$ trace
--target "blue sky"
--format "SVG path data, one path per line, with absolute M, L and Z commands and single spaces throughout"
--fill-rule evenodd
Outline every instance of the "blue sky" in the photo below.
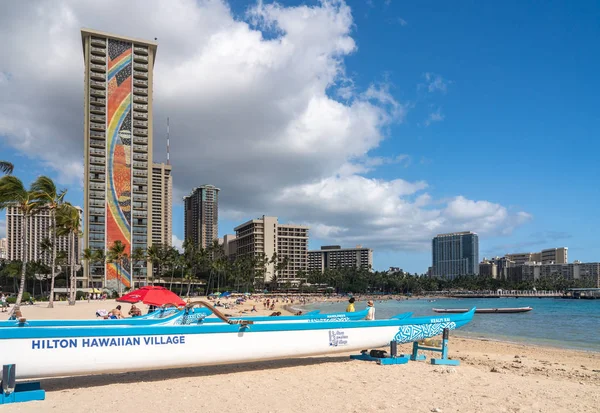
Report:
M 356 50 L 343 57 L 345 75 L 328 88 L 328 95 L 341 101 L 339 86 L 352 84 L 354 90 L 365 91 L 374 84 L 385 90 L 403 108 L 404 116 L 382 127 L 383 140 L 369 150 L 368 156 L 386 158 L 405 155 L 401 162 L 387 162 L 362 174 L 365 178 L 388 181 L 400 178 L 409 182 L 427 181 L 427 191 L 439 202 L 458 196 L 502 205 L 509 213 L 523 211 L 532 217 L 507 232 L 502 224 L 480 235 L 480 257 L 522 251 L 533 251 L 556 246 L 568 246 L 570 260 L 600 261 L 600 248 L 597 241 L 600 226 L 597 214 L 600 196 L 597 183 L 600 176 L 599 160 L 600 112 L 597 97 L 600 91 L 600 24 L 600 3 L 591 1 L 526 4 L 514 1 L 496 2 L 402 2 L 392 1 L 350 2 L 353 20 L 350 36 L 356 42 Z M 432 260 L 428 248 L 392 247 L 375 248 L 375 269 L 399 266 L 412 272 L 424 273 Z M 27 158 L 14 142 L 0 134 L 0 156 L 17 164 L 16 174 L 28 182 L 41 172 L 59 178 L 56 168 L 38 156 Z M 254 205 L 248 207 L 245 218 L 243 204 L 238 204 L 220 222 L 220 234 L 231 233 L 236 225 L 257 215 Z M 358 239 L 329 238 L 313 236 L 309 242 L 312 249 L 331 242 L 353 247 Z M 173 223 L 175 235 L 183 239 L 182 207 L 179 203 L 174 206 Z M 82 204 L 80 183 L 65 180 L 71 202 Z M 278 215 L 282 221 L 289 219 L 286 209 L 270 209 L 267 205 L 263 213 Z M 217 177 L 209 180 L 199 175 L 197 184 L 210 183 L 221 186 Z M 233 12 L 240 20 L 246 9 L 237 9 L 237 2 Z M 300 2 L 283 2 L 284 6 L 297 6 Z

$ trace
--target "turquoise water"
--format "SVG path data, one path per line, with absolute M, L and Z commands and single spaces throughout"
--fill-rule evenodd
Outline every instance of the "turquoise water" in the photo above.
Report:
M 402 312 L 413 311 L 415 316 L 434 315 L 432 308 L 471 308 L 524 307 L 529 306 L 534 309 L 528 313 L 506 314 L 476 314 L 472 322 L 453 333 L 457 335 L 490 339 L 595 351 L 600 352 L 600 300 L 576 300 L 545 298 L 499 298 L 495 299 L 437 299 L 433 302 L 423 299 L 375 301 L 377 319 L 386 318 Z M 319 309 L 325 312 L 344 311 L 347 303 L 320 303 L 306 306 L 307 310 Z M 356 303 L 356 310 L 363 309 L 366 305 L 365 301 Z

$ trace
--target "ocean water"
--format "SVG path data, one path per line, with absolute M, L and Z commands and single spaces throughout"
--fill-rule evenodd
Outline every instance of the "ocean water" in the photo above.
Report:
M 414 312 L 414 316 L 435 315 L 431 308 L 472 308 L 525 307 L 529 306 L 534 309 L 526 313 L 506 314 L 475 314 L 473 321 L 467 325 L 451 333 L 453 335 L 532 344 L 546 345 L 563 348 L 568 348 L 600 352 L 600 300 L 578 300 L 547 298 L 519 298 L 467 299 L 438 299 L 429 303 L 427 299 L 393 300 L 375 301 L 376 319 L 387 318 L 396 314 L 409 311 Z M 347 303 L 322 303 L 306 305 L 307 310 L 319 309 L 323 312 L 344 311 Z M 366 308 L 366 301 L 355 303 L 356 310 Z

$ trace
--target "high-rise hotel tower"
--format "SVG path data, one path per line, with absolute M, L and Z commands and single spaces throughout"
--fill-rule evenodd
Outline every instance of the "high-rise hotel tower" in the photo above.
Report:
M 134 283 L 146 281 L 147 268 L 145 260 L 133 264 L 130 258 L 137 248 L 146 250 L 152 236 L 150 217 L 152 206 L 151 187 L 152 181 L 152 100 L 153 68 L 157 47 L 155 42 L 129 38 L 87 29 L 81 30 L 85 67 L 85 96 L 84 137 L 85 145 L 84 200 L 84 247 L 108 252 L 117 240 L 122 242 L 128 258 L 121 262 L 91 263 L 91 274 L 87 275 L 88 265 L 84 267 L 89 281 L 97 285 L 100 281 L 108 288 L 121 291 Z

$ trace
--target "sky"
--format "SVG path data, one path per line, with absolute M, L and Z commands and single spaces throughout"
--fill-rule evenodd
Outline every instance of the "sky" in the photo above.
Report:
M 80 29 L 85 27 L 148 40 L 158 38 L 154 85 L 154 162 L 165 161 L 166 119 L 170 118 L 174 193 L 173 242 L 179 246 L 183 237 L 182 196 L 203 183 L 220 187 L 219 232 L 222 237 L 242 222 L 263 215 L 277 215 L 282 222 L 310 225 L 310 249 L 331 244 L 374 248 L 374 269 L 384 270 L 391 266 L 423 274 L 431 263 L 431 238 L 438 233 L 471 230 L 480 234 L 480 258 L 567 245 L 570 260 L 600 261 L 599 178 L 600 96 L 600 3 L 594 1 L 502 2 L 315 1 L 241 2 L 174 0 L 104 1 L 0 2 L 0 158 L 16 164 L 15 174 L 28 183 L 45 173 L 67 189 L 70 202 L 83 204 L 83 62 Z M 0 221 L 0 237 L 6 230 Z

